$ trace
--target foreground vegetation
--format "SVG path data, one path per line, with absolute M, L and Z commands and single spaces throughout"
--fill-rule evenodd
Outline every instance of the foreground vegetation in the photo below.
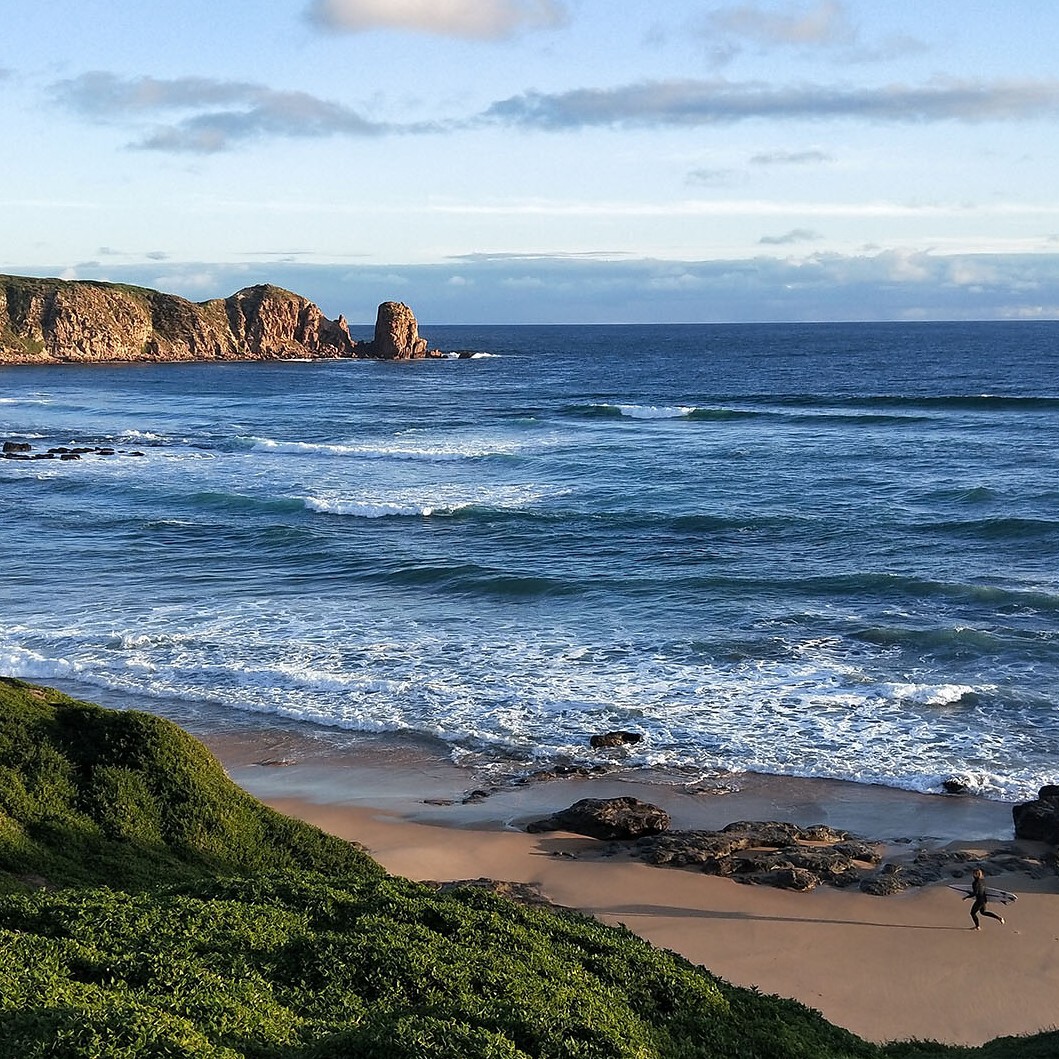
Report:
M 0 1055 L 15 1057 L 211 1057 L 215 1059 L 320 1059 L 350 1057 L 493 1059 L 540 1057 L 831 1059 L 931 1056 L 1001 1059 L 1059 1055 L 1059 1035 L 997 1041 L 977 1050 L 908 1042 L 880 1048 L 832 1025 L 805 1006 L 729 985 L 681 958 L 586 917 L 528 908 L 479 889 L 438 890 L 388 875 L 359 848 L 272 812 L 231 783 L 204 747 L 172 724 L 142 713 L 110 711 L 17 681 L 0 679 Z

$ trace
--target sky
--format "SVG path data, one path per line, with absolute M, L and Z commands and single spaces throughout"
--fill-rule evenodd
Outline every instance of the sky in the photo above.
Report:
M 266 281 L 295 290 L 354 323 L 373 321 L 379 301 L 404 300 L 424 323 L 563 323 L 1035 319 L 1059 318 L 1059 5 L 1052 0 L 798 0 L 180 0 L 4 0 L 0 50 L 0 273 L 136 282 L 201 301 Z

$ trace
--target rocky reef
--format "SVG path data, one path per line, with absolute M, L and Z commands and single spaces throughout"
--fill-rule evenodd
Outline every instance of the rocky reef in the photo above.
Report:
M 274 285 L 250 286 L 230 296 L 197 303 L 148 288 L 103 282 L 0 276 L 0 364 L 39 364 L 64 362 L 203 361 L 363 358 L 406 359 L 428 356 L 427 342 L 419 337 L 413 312 L 402 303 L 387 302 L 380 306 L 374 340 L 360 343 L 351 337 L 345 317 L 330 321 L 312 301 Z
M 882 842 L 866 839 L 820 824 L 804 828 L 786 821 L 736 821 L 718 830 L 669 830 L 670 818 L 663 808 L 630 797 L 584 799 L 548 817 L 525 824 L 529 833 L 564 831 L 602 841 L 595 854 L 607 857 L 629 856 L 657 866 L 694 870 L 740 882 L 807 892 L 822 883 L 839 888 L 855 887 L 868 894 L 883 896 L 944 881 L 966 881 L 974 869 L 981 868 L 987 876 L 1010 874 L 1039 879 L 1059 875 L 1059 856 L 1054 849 L 1036 850 L 1005 842 L 993 848 L 911 848 L 903 855 L 886 859 Z M 1045 790 L 1059 792 L 1053 785 Z

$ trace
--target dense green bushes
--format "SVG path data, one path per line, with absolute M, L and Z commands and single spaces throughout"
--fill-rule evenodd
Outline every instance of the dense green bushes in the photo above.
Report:
M 350 1056 L 383 1059 L 723 1059 L 856 1059 L 975 1055 L 983 1059 L 1056 1055 L 1054 1037 L 996 1042 L 979 1051 L 908 1042 L 882 1049 L 832 1025 L 801 1004 L 730 986 L 682 959 L 589 918 L 523 907 L 480 889 L 438 890 L 387 875 L 359 849 L 308 826 L 275 814 L 232 785 L 206 749 L 173 725 L 145 714 L 112 712 L 15 681 L 0 681 L 0 877 L 8 892 L 0 898 L 0 1057 L 95 1059 L 345 1059 Z
M 56 691 L 0 678 L 0 890 L 23 889 L 27 881 L 67 885 L 104 883 L 131 889 L 185 879 L 295 867 L 331 872 L 383 874 L 378 865 L 353 845 L 270 810 L 230 781 L 206 747 L 172 723 L 146 713 L 113 711 L 71 699 Z
M 0 1055 L 36 1055 L 42 1032 L 80 1043 L 66 1054 L 315 1057 L 350 1055 L 476 1057 L 803 1056 L 877 1056 L 876 1049 L 792 1003 L 773 1018 L 760 1018 L 761 997 L 722 986 L 700 969 L 633 936 L 588 919 L 528 909 L 481 890 L 439 892 L 404 879 L 374 877 L 345 880 L 291 871 L 265 878 L 195 882 L 135 894 L 105 889 L 12 895 L 0 903 Z

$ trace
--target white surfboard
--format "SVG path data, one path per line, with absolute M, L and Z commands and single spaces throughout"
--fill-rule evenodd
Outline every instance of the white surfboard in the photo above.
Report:
M 1005 905 L 1018 900 L 1017 895 L 1008 891 L 987 886 L 986 891 L 987 896 L 990 901 L 995 901 Z M 973 895 L 973 887 L 969 884 L 949 884 L 949 888 L 968 896 Z

